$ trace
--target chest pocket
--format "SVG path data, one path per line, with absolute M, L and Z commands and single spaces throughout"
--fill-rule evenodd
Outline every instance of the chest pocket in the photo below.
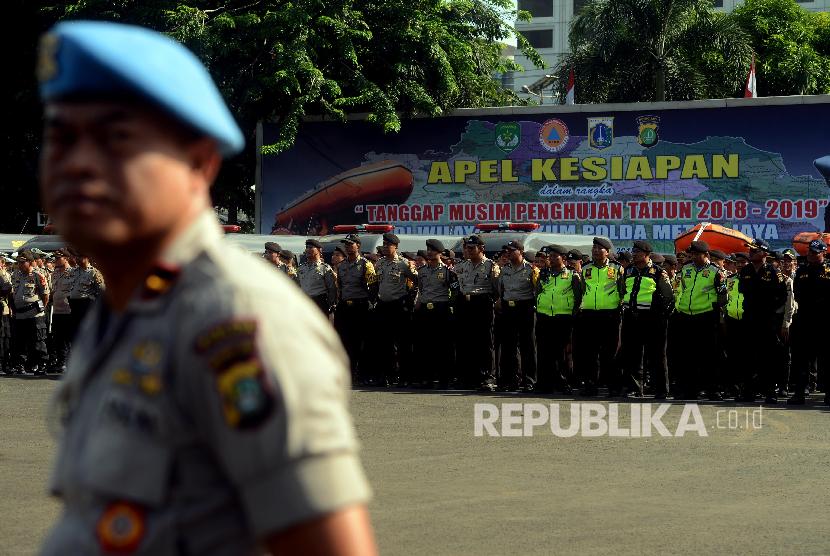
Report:
M 151 507 L 160 507 L 164 502 L 168 492 L 173 456 L 172 446 L 164 441 L 168 428 L 160 397 L 146 399 L 140 394 L 125 391 L 117 386 L 107 384 L 107 389 L 101 399 L 86 436 L 85 448 L 78 463 L 82 473 L 82 481 L 96 491 L 108 497 L 133 501 Z

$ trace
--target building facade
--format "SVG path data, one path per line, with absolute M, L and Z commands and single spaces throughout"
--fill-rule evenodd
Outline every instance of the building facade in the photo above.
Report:
M 525 96 L 530 96 L 521 91 L 524 86 L 529 87 L 541 79 L 555 71 L 562 56 L 568 52 L 568 34 L 571 23 L 575 15 L 591 0 L 518 0 L 518 9 L 530 12 L 533 17 L 531 22 L 516 22 L 516 30 L 524 35 L 539 53 L 546 63 L 546 69 L 536 69 L 531 62 L 519 52 L 515 53 L 515 61 L 525 68 L 525 72 L 515 72 L 512 76 L 513 89 Z M 815 0 L 809 1 L 797 0 L 798 4 L 809 11 L 830 11 L 830 0 Z M 717 11 L 730 11 L 740 4 L 742 0 L 712 0 Z M 546 98 L 543 102 L 549 102 Z

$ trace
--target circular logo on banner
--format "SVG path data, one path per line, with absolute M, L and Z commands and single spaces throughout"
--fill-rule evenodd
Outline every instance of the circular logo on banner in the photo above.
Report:
M 99 519 L 96 528 L 99 541 L 104 551 L 110 553 L 130 553 L 137 549 L 143 537 L 145 528 L 145 519 L 143 510 L 137 506 L 126 502 L 116 502 L 109 505 Z
M 567 144 L 569 137 L 569 131 L 567 126 L 562 120 L 556 119 L 550 119 L 543 123 L 541 127 L 539 137 L 540 143 L 544 149 L 550 152 L 558 152 Z

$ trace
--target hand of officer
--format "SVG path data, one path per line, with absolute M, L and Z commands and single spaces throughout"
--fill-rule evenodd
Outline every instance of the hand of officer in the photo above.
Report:
M 782 326 L 779 334 L 781 339 L 785 344 L 789 342 L 789 327 L 786 326 Z
M 419 310 L 420 310 L 421 304 L 421 302 L 419 301 L 415 303 L 414 308 L 416 311 Z

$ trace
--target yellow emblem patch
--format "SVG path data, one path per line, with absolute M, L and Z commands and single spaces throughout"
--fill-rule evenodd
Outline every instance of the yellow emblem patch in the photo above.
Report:
M 36 72 L 39 82 L 43 83 L 53 78 L 58 73 L 57 57 L 57 53 L 59 45 L 59 39 L 55 34 L 47 33 L 42 36 L 39 44 L 38 59 Z

